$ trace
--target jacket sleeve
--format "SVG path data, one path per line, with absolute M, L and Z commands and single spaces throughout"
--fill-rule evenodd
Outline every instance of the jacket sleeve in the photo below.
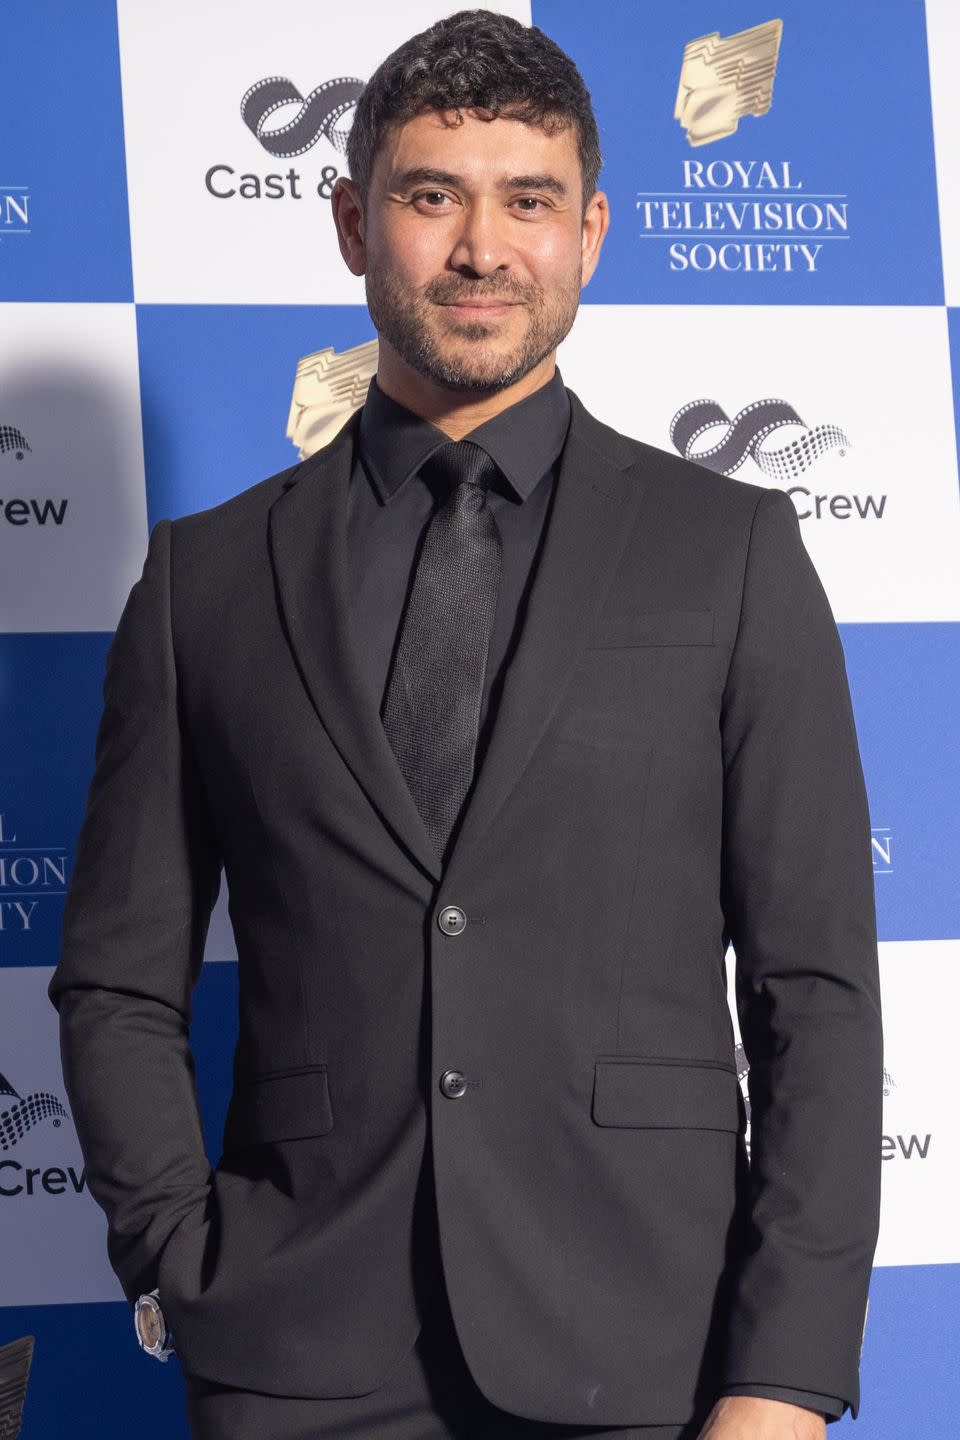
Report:
M 870 1273 L 878 1233 L 882 1118 L 882 1035 L 869 812 L 840 637 L 824 590 L 803 542 L 794 505 L 784 491 L 768 490 L 757 501 L 745 568 L 740 619 L 721 711 L 724 788 L 722 909 L 736 957 L 736 997 L 742 1037 L 750 1068 L 751 1138 L 749 1193 L 735 1261 L 727 1331 L 726 1384 L 779 1386 L 839 1397 L 858 1412 L 858 1373 Z
M 171 521 L 160 520 L 152 530 L 141 576 L 130 592 L 108 652 L 94 767 L 64 910 L 60 957 L 47 991 L 58 1013 L 64 1081 L 84 1158 L 88 1188 L 107 1216 L 107 1255 L 129 1301 L 154 1286 L 157 1256 L 176 1223 L 207 1198 L 211 1169 L 205 1151 L 188 1038 L 193 987 L 198 979 L 210 914 L 219 891 L 221 863 L 194 762 L 180 728 L 170 609 Z

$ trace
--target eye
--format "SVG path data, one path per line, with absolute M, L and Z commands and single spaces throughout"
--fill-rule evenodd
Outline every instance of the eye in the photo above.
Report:
M 415 202 L 428 197 L 450 198 L 445 192 L 438 190 L 431 190 L 433 191 L 418 192 L 412 197 Z M 427 208 L 444 208 L 440 205 L 431 205 Z
M 544 208 L 545 202 L 538 197 L 530 196 L 522 196 L 518 198 L 518 203 L 524 206 L 529 205 Z M 522 213 L 531 214 L 536 213 L 534 209 L 527 209 L 525 208 Z

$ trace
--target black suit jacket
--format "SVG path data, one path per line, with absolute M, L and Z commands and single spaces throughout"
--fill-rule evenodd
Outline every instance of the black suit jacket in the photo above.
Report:
M 858 1354 L 879 1210 L 881 1034 L 868 810 L 839 636 L 788 496 L 710 472 L 618 433 L 590 415 L 575 394 L 548 530 L 485 758 L 447 865 L 442 868 L 387 742 L 356 648 L 347 591 L 344 513 L 358 413 L 318 455 L 206 512 L 157 524 L 109 653 L 95 770 L 64 914 L 62 955 L 49 991 L 60 1012 L 64 1072 L 94 1196 L 107 1212 L 109 1256 L 129 1298 L 157 1283 L 184 1367 L 227 1384 L 308 1397 L 371 1391 L 413 1343 L 427 1287 L 416 1254 L 436 1223 L 457 1334 L 478 1384 L 498 1406 L 524 1417 L 579 1424 L 683 1424 L 723 1385 L 775 1383 L 858 1401 Z M 212 1169 L 204 1151 L 188 1039 L 191 998 L 223 866 L 239 958 L 240 1028 L 223 1153 Z M 728 937 L 737 949 L 740 1021 L 751 1066 L 752 1165 L 747 1164 L 722 961 Z M 440 923 L 452 904 L 467 917 L 458 935 Z M 457 1098 L 440 1087 L 450 1069 L 467 1079 Z

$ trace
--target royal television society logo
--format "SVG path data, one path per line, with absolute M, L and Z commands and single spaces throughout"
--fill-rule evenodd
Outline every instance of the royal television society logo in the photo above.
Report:
M 305 96 L 287 77 L 271 76 L 257 81 L 243 93 L 239 108 L 242 121 L 269 156 L 280 160 L 305 155 L 321 142 L 337 155 L 345 155 L 352 116 L 365 83 L 357 77 L 340 77 L 322 82 Z M 250 168 L 240 172 L 230 163 L 215 163 L 207 168 L 204 184 L 209 194 L 219 199 L 303 199 L 306 186 L 313 186 L 315 194 L 328 201 L 339 174 L 337 165 L 320 163 L 318 172 L 307 178 L 296 166 L 264 174 Z
M 874 874 L 888 874 L 893 873 L 892 845 L 892 832 L 890 827 L 871 827 L 871 852 Z
M 59 1128 L 63 1119 L 69 1114 L 57 1096 L 49 1092 L 39 1091 L 23 1095 L 16 1091 L 4 1075 L 0 1073 L 0 1150 L 9 1151 L 15 1148 L 33 1128 L 49 1120 L 55 1128 Z
M 692 147 L 707 144 L 735 133 L 743 115 L 762 116 L 770 109 L 783 25 L 782 19 L 775 19 L 722 38 L 718 31 L 701 36 L 687 43 L 684 49 L 674 115 L 683 128 Z
M 5 814 L 0 811 L 0 936 L 15 933 L 29 934 L 39 906 L 52 898 L 65 896 L 67 884 L 66 877 L 67 852 L 64 846 L 21 846 Z
M 682 273 L 740 272 L 751 276 L 770 272 L 816 274 L 824 261 L 826 242 L 849 240 L 848 196 L 843 192 L 807 190 L 789 158 L 739 158 L 683 159 L 678 183 L 662 190 L 636 192 L 640 238 L 663 242 L 669 270 Z M 736 134 L 743 116 L 763 117 L 771 108 L 783 23 L 779 18 L 723 38 L 716 32 L 695 38 L 684 46 L 674 113 L 692 147 L 706 146 Z
M 0 184 L 0 245 L 7 237 L 21 237 L 29 235 L 31 231 L 29 216 L 29 187 L 24 185 Z
M 363 405 L 371 378 L 376 371 L 378 362 L 378 342 L 376 338 L 340 352 L 329 346 L 298 359 L 285 436 L 297 447 L 300 459 L 307 459 L 330 441 L 351 413 Z

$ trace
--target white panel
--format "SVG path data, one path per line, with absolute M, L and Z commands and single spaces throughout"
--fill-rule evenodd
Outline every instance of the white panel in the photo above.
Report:
M 957 1105 L 956 1072 L 956 1018 L 960 1008 L 960 940 L 887 942 L 880 945 L 881 975 L 887 1081 L 885 1085 L 881 1233 L 876 1258 L 878 1266 L 960 1263 L 960 1227 L 957 1222 L 957 1196 L 960 1191 L 960 1110 Z
M 47 967 L 0 968 L 0 1073 L 27 1103 L 34 1096 L 49 1096 L 69 1113 L 64 1116 L 53 1114 L 27 1124 L 21 1137 L 10 1143 L 8 1127 L 0 1126 L 0 1221 L 3 1237 L 3 1282 L 0 1286 L 0 1307 L 124 1300 L 123 1291 L 107 1260 L 105 1215 L 86 1189 L 84 1164 L 64 1088 L 59 1053 L 59 1020 L 46 992 L 53 970 Z M 9 1095 L 0 1095 L 0 1113 L 16 1104 Z M 38 1102 L 38 1108 L 47 1109 L 50 1100 Z
M 241 100 L 250 88 L 270 76 L 286 78 L 304 99 L 325 82 L 348 76 L 364 82 L 395 47 L 453 9 L 434 0 L 366 0 L 343 7 L 323 6 L 312 0 L 237 0 L 229 6 L 214 0 L 182 0 L 146 7 L 138 0 L 119 0 L 118 13 L 135 296 L 138 302 L 363 304 L 363 280 L 349 273 L 340 254 L 328 198 L 317 195 L 325 167 L 346 174 L 345 158 L 323 133 L 303 154 L 284 158 L 269 153 L 241 116 Z M 243 175 L 258 177 L 261 198 L 217 198 L 205 179 L 215 166 L 227 166 L 209 181 L 215 191 L 238 190 Z M 497 9 L 530 24 L 530 0 L 505 0 Z M 295 102 L 271 114 L 265 125 L 269 131 L 292 122 L 299 110 Z M 266 175 L 280 177 L 268 187 Z M 342 117 L 347 129 L 353 111 Z
M 957 1224 L 957 1195 L 960 1190 L 960 1111 L 956 1105 L 955 1050 L 956 1015 L 960 1009 L 960 940 L 881 942 L 879 948 L 885 1063 L 881 1185 L 881 1226 L 875 1261 L 879 1267 L 960 1263 L 960 1228 Z M 740 1039 L 733 995 L 733 951 L 728 951 L 728 998 L 738 1044 Z
M 761 442 L 763 452 L 780 450 L 820 426 L 838 427 L 850 442 L 826 450 L 783 488 L 794 488 L 802 532 L 839 622 L 939 621 L 960 619 L 960 507 L 946 311 L 939 307 L 773 307 L 584 305 L 557 358 L 565 381 L 597 416 L 622 431 L 672 453 L 670 422 L 679 409 L 699 399 L 716 400 L 731 421 L 745 408 L 768 397 L 786 401 L 804 422 L 776 429 Z M 734 477 L 756 484 L 775 485 L 748 452 Z M 717 442 L 730 427 L 722 425 L 705 434 L 694 450 Z
M 30 449 L 0 448 L 0 523 L 4 558 L 0 569 L 0 630 L 14 632 L 113 631 L 131 587 L 140 574 L 148 540 L 135 313 L 133 304 L 30 303 L 5 305 L 0 337 L 0 423 L 18 429 Z

